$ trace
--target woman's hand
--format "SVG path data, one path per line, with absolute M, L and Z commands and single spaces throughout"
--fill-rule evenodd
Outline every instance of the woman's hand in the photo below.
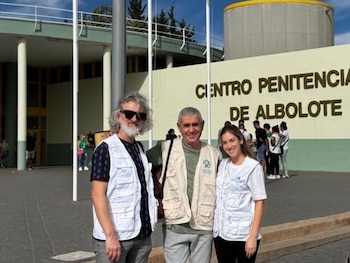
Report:
M 246 257 L 249 258 L 252 256 L 253 256 L 257 249 L 257 241 L 256 237 L 249 236 L 249 238 L 247 240 L 245 245 Z

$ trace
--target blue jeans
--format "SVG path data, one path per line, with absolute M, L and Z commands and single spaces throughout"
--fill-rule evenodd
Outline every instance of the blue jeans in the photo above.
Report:
M 259 162 L 263 160 L 265 160 L 266 148 L 265 144 L 262 144 L 262 146 L 261 144 L 257 150 L 257 159 Z
M 82 167 L 87 167 L 87 162 L 88 156 L 86 151 L 85 150 L 84 154 L 80 155 L 78 155 L 78 166 L 84 168 Z
M 8 152 L 4 152 L 1 159 L 1 167 L 5 167 L 6 165 L 7 158 L 8 154 Z
M 126 241 L 120 241 L 121 247 L 121 255 L 119 261 L 114 261 L 113 263 L 146 263 L 148 262 L 148 258 L 152 248 L 152 243 L 150 237 L 144 239 L 134 239 Z M 105 241 L 97 240 L 93 238 L 92 240 L 93 250 L 95 253 L 95 257 L 96 263 L 111 263 L 113 262 L 109 260 L 106 254 Z

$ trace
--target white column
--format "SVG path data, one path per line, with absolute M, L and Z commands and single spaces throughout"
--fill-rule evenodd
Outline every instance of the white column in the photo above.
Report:
M 111 80 L 111 47 L 109 46 L 105 46 L 104 48 L 103 61 L 103 81 L 102 79 L 103 85 L 103 130 L 105 131 L 110 129 L 109 123 L 109 119 L 111 112 L 111 91 L 112 87 Z
M 18 42 L 17 52 L 18 58 L 17 64 L 18 70 L 18 108 L 17 112 L 18 116 L 17 125 L 18 126 L 17 131 L 17 139 L 18 143 L 17 148 L 17 170 L 21 171 L 26 169 L 26 157 L 25 159 L 26 152 L 27 118 L 27 60 L 26 39 L 20 38 Z
M 166 67 L 169 68 L 173 68 L 173 56 L 169 54 L 167 54 L 166 57 Z

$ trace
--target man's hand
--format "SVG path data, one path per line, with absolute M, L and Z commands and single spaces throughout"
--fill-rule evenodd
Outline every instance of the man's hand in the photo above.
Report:
M 105 243 L 106 249 L 106 254 L 108 258 L 112 261 L 118 261 L 120 257 L 121 253 L 121 246 L 119 241 L 115 235 L 112 236 L 107 236 L 106 239 Z

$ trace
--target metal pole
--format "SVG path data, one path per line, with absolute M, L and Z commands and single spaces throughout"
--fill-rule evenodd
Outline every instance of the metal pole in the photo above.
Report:
M 26 152 L 26 143 L 27 137 L 26 139 L 27 123 L 27 44 L 26 39 L 22 38 L 18 40 L 18 59 L 17 63 L 18 77 L 18 90 L 17 101 L 18 99 L 17 105 L 18 103 L 17 132 L 18 141 L 17 150 L 17 170 L 22 171 L 26 169 L 26 160 L 25 156 Z
M 207 109 L 208 121 L 207 125 L 208 133 L 208 144 L 211 144 L 211 92 L 210 94 L 211 88 L 211 78 L 210 57 L 211 57 L 210 40 L 210 0 L 206 0 L 206 52 L 207 72 Z
M 113 0 L 113 5 L 112 36 L 112 83 L 111 102 L 111 106 L 114 110 L 117 107 L 119 100 L 125 96 L 126 88 L 126 24 L 126 9 L 125 0 Z
M 152 110 L 153 91 L 152 82 L 152 33 L 152 0 L 148 0 L 148 91 L 149 97 L 148 95 L 149 106 Z M 153 147 L 152 146 L 153 133 L 151 129 L 149 132 L 149 149 Z
M 73 141 L 73 197 L 73 201 L 77 201 L 77 153 L 78 121 L 78 21 L 77 16 L 78 4 L 78 0 L 73 0 Z

